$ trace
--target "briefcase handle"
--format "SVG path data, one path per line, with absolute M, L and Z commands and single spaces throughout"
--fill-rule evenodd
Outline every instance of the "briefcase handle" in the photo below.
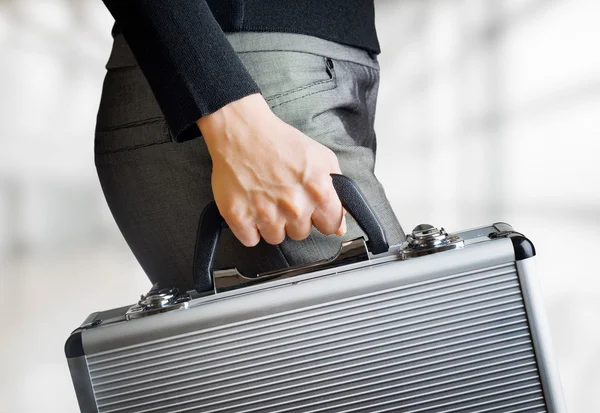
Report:
M 389 251 L 389 246 L 385 232 L 382 226 L 361 190 L 353 180 L 346 176 L 339 174 L 331 174 L 333 185 L 345 210 L 351 215 L 368 238 L 367 247 L 374 255 Z M 200 218 L 196 241 L 193 273 L 196 290 L 201 293 L 213 290 L 213 265 L 218 243 L 222 229 L 228 226 L 218 210 L 215 202 L 211 201 L 204 209 Z

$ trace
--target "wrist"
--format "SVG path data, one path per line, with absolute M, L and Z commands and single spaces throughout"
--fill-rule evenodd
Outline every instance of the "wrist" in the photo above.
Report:
M 257 123 L 263 122 L 265 118 L 273 114 L 261 94 L 256 93 L 232 102 L 226 105 L 214 112 L 201 118 L 196 122 L 210 151 L 211 149 L 222 145 L 226 145 L 244 134 L 244 130 L 252 129 Z

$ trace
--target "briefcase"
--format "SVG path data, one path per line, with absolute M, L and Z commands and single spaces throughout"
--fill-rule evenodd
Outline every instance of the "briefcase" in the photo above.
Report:
M 486 412 L 561 413 L 566 411 L 557 370 L 551 353 L 550 336 L 536 274 L 534 245 L 505 222 L 452 233 L 429 225 L 418 225 L 401 245 L 389 246 L 383 228 L 356 184 L 342 175 L 333 175 L 334 185 L 346 210 L 354 217 L 366 236 L 344 242 L 335 258 L 263 274 L 243 274 L 234 269 L 213 270 L 213 260 L 224 223 L 214 202 L 204 209 L 199 225 L 194 266 L 195 290 L 181 291 L 157 284 L 134 305 L 91 314 L 67 339 L 65 350 L 81 411 L 109 413 L 224 412 Z

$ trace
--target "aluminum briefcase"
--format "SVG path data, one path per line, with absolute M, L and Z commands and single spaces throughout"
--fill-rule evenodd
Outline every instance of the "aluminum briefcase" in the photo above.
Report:
M 213 271 L 212 264 L 223 222 L 214 202 L 203 211 L 198 232 L 194 271 L 196 290 L 182 292 L 156 285 L 134 305 L 91 314 L 67 339 L 65 350 L 81 411 L 109 413 L 224 412 L 479 412 L 566 413 L 559 379 L 550 348 L 550 337 L 536 276 L 534 245 L 504 222 L 451 234 L 426 224 L 418 226 L 402 245 L 388 246 L 383 229 L 357 186 L 345 176 L 334 175 L 334 185 L 346 210 L 357 220 L 367 237 L 344 242 L 336 257 L 309 265 L 253 276 L 230 269 Z

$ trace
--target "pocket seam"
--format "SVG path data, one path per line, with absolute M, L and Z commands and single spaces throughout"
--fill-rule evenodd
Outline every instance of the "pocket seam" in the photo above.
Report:
M 334 78 L 330 80 L 326 81 L 327 82 L 334 82 L 333 86 L 329 88 L 318 90 L 311 93 L 305 94 L 295 98 L 282 102 L 279 103 L 275 105 L 271 106 L 271 108 L 273 108 L 292 102 L 312 95 L 327 91 L 334 89 L 337 85 Z
M 102 127 L 96 129 L 96 132 L 110 132 L 117 131 L 123 129 L 132 128 L 142 126 L 149 124 L 160 123 L 166 120 L 162 117 L 154 117 L 146 119 L 139 120 L 121 124 L 112 126 Z
M 160 141 L 144 144 L 143 144 L 132 146 L 125 147 L 117 149 L 101 151 L 97 151 L 96 154 L 97 155 L 113 154 L 118 153 L 131 151 L 136 150 L 142 148 L 169 143 L 172 141 L 169 139 L 167 140 Z
M 124 127 L 122 126 L 114 127 L 96 130 L 95 136 L 94 151 L 95 155 L 99 155 L 112 154 L 131 151 L 139 149 L 173 142 L 167 125 L 163 118 L 153 119 L 155 120 L 148 120 L 133 122 L 126 125 L 129 125 Z M 103 149 L 97 150 L 98 146 L 101 146 L 99 136 L 97 135 L 108 134 L 118 132 L 123 130 L 141 127 L 150 124 L 155 124 L 158 123 L 162 123 L 163 125 L 162 138 L 150 142 L 127 145 L 110 148 L 110 144 L 108 149 Z
M 307 85 L 298 87 L 285 92 L 266 97 L 265 100 L 268 102 L 275 99 L 286 96 L 287 95 L 293 93 L 316 86 L 320 84 L 331 82 L 333 79 L 332 77 L 331 79 L 327 79 L 318 81 Z

